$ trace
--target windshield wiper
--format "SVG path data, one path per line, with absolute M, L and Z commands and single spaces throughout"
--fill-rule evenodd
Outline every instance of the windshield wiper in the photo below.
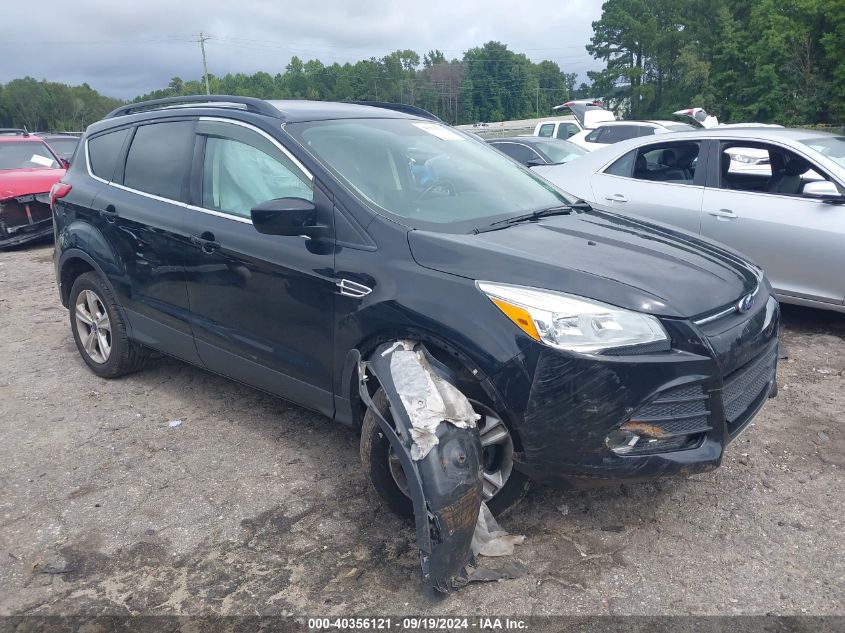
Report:
M 574 207 L 567 205 L 562 205 L 543 209 L 493 222 L 489 226 L 472 229 L 474 234 L 503 229 L 516 224 L 531 221 L 536 221 L 543 217 L 558 215 L 569 215 L 572 211 Z

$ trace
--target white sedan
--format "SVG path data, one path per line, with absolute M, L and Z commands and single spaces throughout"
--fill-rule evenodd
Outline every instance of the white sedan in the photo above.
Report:
M 633 139 L 597 150 L 565 165 L 535 167 L 535 172 L 598 208 L 645 217 L 676 226 L 726 244 L 748 256 L 764 267 L 781 301 L 845 312 L 845 137 L 809 130 L 768 127 L 738 128 L 715 127 L 705 130 Z

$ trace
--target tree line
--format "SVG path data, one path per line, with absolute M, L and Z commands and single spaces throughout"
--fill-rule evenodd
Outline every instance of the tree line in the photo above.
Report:
M 209 75 L 210 92 L 274 99 L 369 100 L 401 102 L 425 108 L 452 124 L 519 119 L 550 114 L 552 107 L 574 97 L 603 98 L 618 114 L 631 118 L 668 118 L 674 110 L 699 105 L 727 121 L 775 122 L 787 125 L 828 123 L 845 124 L 845 40 L 845 0 L 605 0 L 587 51 L 605 64 L 603 70 L 588 73 L 591 82 L 576 87 L 577 74 L 565 72 L 555 61 L 532 62 L 526 55 L 509 50 L 506 45 L 494 40 L 468 50 L 459 58 L 448 59 L 441 50 L 431 50 L 423 55 L 408 49 L 352 63 L 326 65 L 317 59 L 304 61 L 294 55 L 279 73 Z M 96 93 L 88 84 L 73 87 L 26 77 L 0 86 L 0 126 L 26 126 L 32 130 L 80 130 L 122 102 Z M 134 99 L 138 100 L 205 93 L 204 80 L 173 77 L 167 86 Z
M 589 73 L 593 92 L 608 99 L 621 113 L 632 118 L 663 117 L 677 109 L 698 105 L 718 115 L 721 121 L 759 121 L 791 125 L 845 122 L 845 0 L 606 0 L 603 5 L 601 18 L 593 24 L 594 33 L 588 51 L 606 64 L 602 71 Z

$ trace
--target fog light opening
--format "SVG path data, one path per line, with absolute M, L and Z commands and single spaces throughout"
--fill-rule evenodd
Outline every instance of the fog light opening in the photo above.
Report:
M 606 438 L 606 445 L 610 450 L 619 455 L 627 454 L 631 452 L 640 440 L 640 436 L 628 430 L 623 429 L 619 429 L 610 433 Z

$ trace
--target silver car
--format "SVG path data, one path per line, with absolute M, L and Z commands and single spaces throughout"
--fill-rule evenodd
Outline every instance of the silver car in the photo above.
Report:
M 718 128 L 628 140 L 598 150 L 565 165 L 535 167 L 535 171 L 560 187 L 604 209 L 626 214 L 635 214 L 680 227 L 728 245 L 754 259 L 765 268 L 780 301 L 845 312 L 845 137 L 812 130 L 755 127 L 751 128 Z

